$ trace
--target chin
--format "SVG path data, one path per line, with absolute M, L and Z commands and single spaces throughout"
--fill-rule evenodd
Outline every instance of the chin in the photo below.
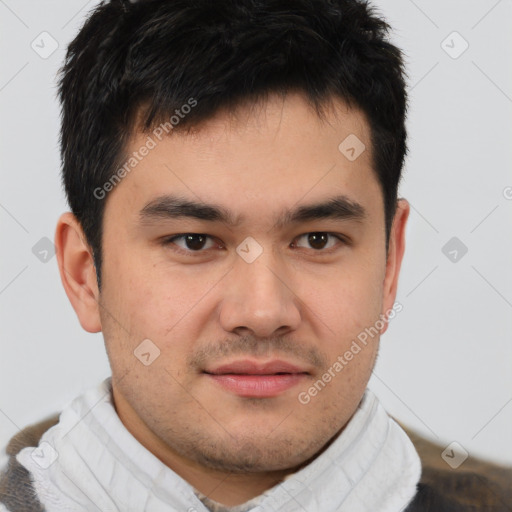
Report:
M 310 459 L 325 446 L 328 439 L 323 439 L 299 436 L 296 429 L 292 437 L 286 432 L 281 432 L 280 436 L 270 433 L 253 434 L 240 439 L 230 438 L 219 440 L 210 439 L 203 443 L 196 443 L 186 455 L 204 466 L 216 470 L 234 473 L 244 473 L 267 472 L 289 470 L 300 466 Z

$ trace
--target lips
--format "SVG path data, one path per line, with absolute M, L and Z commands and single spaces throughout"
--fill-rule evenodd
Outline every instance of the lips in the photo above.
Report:
M 282 360 L 274 360 L 265 363 L 247 360 L 240 360 L 208 369 L 204 373 L 223 389 L 242 397 L 265 398 L 275 397 L 303 381 L 309 374 L 306 370 Z
M 217 367 L 205 372 L 215 375 L 235 374 L 254 375 L 260 375 L 291 374 L 308 373 L 307 371 L 285 361 L 279 360 L 275 360 L 264 363 L 260 363 L 248 360 L 240 360 Z

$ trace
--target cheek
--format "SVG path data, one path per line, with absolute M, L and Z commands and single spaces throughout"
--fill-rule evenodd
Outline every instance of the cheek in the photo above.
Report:
M 357 404 L 369 380 L 377 352 L 381 329 L 374 328 L 379 319 L 381 299 L 381 287 L 378 281 L 378 270 L 365 268 L 358 271 L 353 266 L 350 272 L 339 274 L 337 282 L 330 283 L 322 302 L 317 304 L 328 327 L 325 331 L 323 345 L 327 363 L 324 374 L 319 379 L 326 384 L 326 391 L 318 401 L 317 407 L 329 407 L 329 404 L 335 404 L 343 410 L 352 410 Z
M 223 273 L 180 267 L 166 263 L 148 265 L 142 258 L 136 261 L 126 262 L 114 269 L 116 296 L 111 298 L 116 302 L 116 309 L 126 325 L 133 343 L 146 338 L 153 340 L 162 350 L 172 348 L 174 354 L 181 352 L 186 348 L 193 349 L 193 342 L 212 309 L 211 296 L 212 291 L 217 285 Z
M 353 336 L 358 334 L 361 330 L 375 323 L 381 310 L 382 296 L 382 270 L 377 266 L 349 265 L 326 282 L 323 291 L 316 297 L 317 303 L 316 307 L 326 319 L 327 325 L 335 332 Z

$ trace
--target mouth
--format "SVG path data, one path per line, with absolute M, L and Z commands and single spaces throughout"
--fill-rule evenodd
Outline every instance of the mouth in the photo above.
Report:
M 203 373 L 214 382 L 224 389 L 241 397 L 266 398 L 274 397 L 297 385 L 311 374 L 305 369 L 282 360 L 273 360 L 265 363 L 248 360 L 239 360 L 203 371 Z

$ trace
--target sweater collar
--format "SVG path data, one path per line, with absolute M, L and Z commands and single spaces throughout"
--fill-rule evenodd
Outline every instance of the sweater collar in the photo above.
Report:
M 399 512 L 413 499 L 421 471 L 420 460 L 412 443 L 397 423 L 389 417 L 372 392 L 367 388 L 356 412 L 340 435 L 312 462 L 253 500 L 239 507 L 222 507 L 202 495 L 137 441 L 122 423 L 115 410 L 112 398 L 111 377 L 76 399 L 62 411 L 58 423 L 43 435 L 37 448 L 32 447 L 24 448 L 17 456 L 18 461 L 31 473 L 37 495 L 48 512 L 58 511 L 81 512 L 88 510 L 116 511 L 141 510 L 156 512 L 167 510 L 203 512 L 214 510 L 221 512 L 270 511 L 289 512 L 301 509 L 328 512 L 358 512 L 378 510 L 382 512 Z

